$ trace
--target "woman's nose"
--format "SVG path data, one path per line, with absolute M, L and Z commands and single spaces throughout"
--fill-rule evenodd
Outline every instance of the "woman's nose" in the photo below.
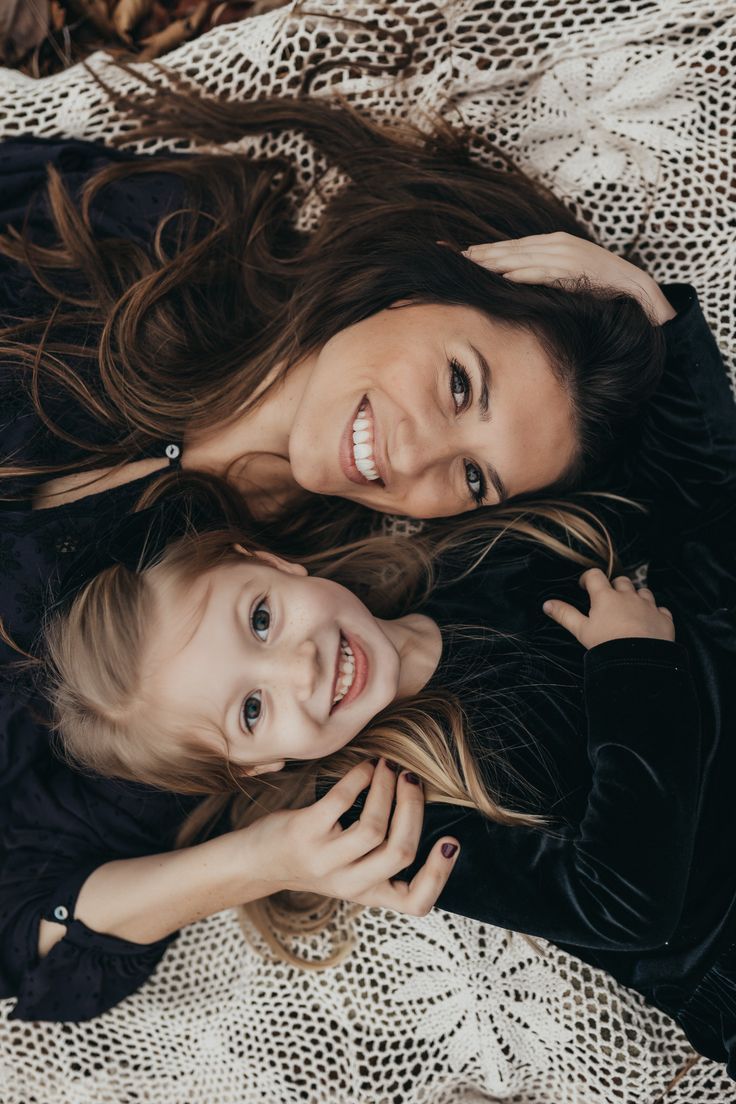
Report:
M 439 425 L 427 420 L 423 421 L 407 419 L 398 426 L 388 460 L 392 474 L 409 479 L 417 479 L 427 474 L 432 468 L 446 464 L 453 454 L 454 444 L 451 428 L 445 424 Z
M 292 652 L 285 671 L 297 700 L 301 702 L 306 702 L 312 697 L 316 690 L 319 673 L 317 645 L 311 640 L 303 640 Z

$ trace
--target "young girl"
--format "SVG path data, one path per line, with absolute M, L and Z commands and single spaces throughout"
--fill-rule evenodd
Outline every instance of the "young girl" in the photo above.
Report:
M 448 831 L 460 844 L 456 868 L 439 900 L 439 906 L 548 939 L 609 972 L 677 1019 L 700 1052 L 734 1065 L 736 846 L 731 828 L 736 635 L 736 420 L 722 365 L 692 300 L 684 311 L 683 346 L 646 431 L 670 449 L 648 541 L 652 587 L 671 607 L 678 630 L 650 592 L 592 570 L 583 577 L 590 611 L 580 612 L 571 567 L 548 550 L 507 542 L 475 563 L 472 548 L 440 558 L 435 593 L 410 616 L 383 622 L 335 581 L 308 577 L 302 568 L 267 555 L 247 556 L 230 533 L 183 540 L 137 573 L 120 564 L 105 570 L 83 590 L 49 633 L 59 731 L 68 755 L 99 770 L 191 792 L 246 789 L 237 817 L 248 823 L 268 808 L 313 794 L 317 779 L 344 776 L 363 755 L 385 755 L 424 781 L 429 802 L 417 861 Z M 377 804 L 373 793 L 351 813 L 355 835 L 370 835 Z M 299 848 L 287 877 L 270 888 L 302 889 Z M 253 776 L 282 771 L 260 791 Z M 707 566 L 702 577 L 694 566 L 702 556 Z

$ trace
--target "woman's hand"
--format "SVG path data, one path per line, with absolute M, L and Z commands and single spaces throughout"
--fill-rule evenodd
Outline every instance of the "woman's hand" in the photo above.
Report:
M 255 847 L 266 862 L 274 892 L 283 889 L 312 892 L 370 906 L 378 906 L 417 916 L 426 915 L 434 905 L 452 872 L 459 849 L 458 841 L 448 836 L 437 841 L 424 865 L 410 883 L 390 880 L 414 861 L 423 825 L 424 800 L 421 782 L 405 771 L 398 777 L 383 759 L 376 766 L 367 761 L 351 769 L 325 796 L 307 808 L 270 813 L 246 829 L 249 850 Z M 361 792 L 369 788 L 360 819 L 344 830 L 338 819 L 350 809 Z
M 493 243 L 470 246 L 463 254 L 471 260 L 509 280 L 522 283 L 565 285 L 585 276 L 593 285 L 613 288 L 634 296 L 657 324 L 661 324 L 675 317 L 676 313 L 657 284 L 650 276 L 634 265 L 600 246 L 564 232 L 556 232 Z
M 550 600 L 544 603 L 544 612 L 574 636 L 587 650 L 610 640 L 635 637 L 642 637 L 672 641 L 676 640 L 672 614 L 663 607 L 658 607 L 653 593 L 647 588 L 635 589 L 629 577 L 619 576 L 610 582 L 604 572 L 598 569 L 590 569 L 581 576 L 580 583 L 590 596 L 590 610 L 587 616 L 562 600 Z

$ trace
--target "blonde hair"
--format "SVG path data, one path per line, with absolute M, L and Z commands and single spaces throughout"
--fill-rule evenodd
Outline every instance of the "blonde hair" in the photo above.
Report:
M 222 751 L 198 738 L 196 726 L 185 730 L 181 721 L 162 716 L 142 690 L 146 641 L 156 612 L 150 574 L 154 570 L 181 585 L 222 564 L 243 560 L 236 544 L 256 552 L 259 543 L 237 526 L 199 534 L 191 532 L 168 545 L 145 569 L 136 572 L 118 563 L 102 571 L 81 589 L 67 612 L 52 616 L 45 628 L 45 688 L 52 705 L 54 742 L 70 765 L 180 793 L 208 795 L 182 826 L 176 843 L 184 847 L 203 837 L 229 807 L 232 826 L 243 827 L 272 811 L 309 805 L 315 798 L 317 779 L 336 780 L 363 758 L 384 756 L 421 777 L 427 801 L 465 806 L 503 824 L 543 825 L 543 817 L 507 810 L 494 798 L 483 778 L 461 704 L 455 695 L 445 690 L 426 691 L 385 709 L 349 744 L 325 760 L 291 763 L 275 778 L 246 778 L 231 767 L 224 738 Z M 377 616 L 398 616 L 420 603 L 433 590 L 435 560 L 461 546 L 468 573 L 490 554 L 501 537 L 509 532 L 524 541 L 540 543 L 584 567 L 595 564 L 614 569 L 614 554 L 606 528 L 584 505 L 549 501 L 498 514 L 458 517 L 453 528 L 431 539 L 418 534 L 410 539 L 377 535 L 337 548 L 329 558 L 322 553 L 300 558 L 312 573 L 331 578 L 353 589 Z M 313 968 L 325 968 L 349 951 L 345 942 L 319 963 L 298 960 L 283 942 L 291 932 L 324 929 L 334 914 L 337 902 L 310 895 L 281 894 L 243 907 L 277 956 Z

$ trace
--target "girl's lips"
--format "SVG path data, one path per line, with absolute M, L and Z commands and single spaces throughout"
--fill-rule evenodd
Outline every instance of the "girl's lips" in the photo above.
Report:
M 355 672 L 352 684 L 346 695 L 331 709 L 331 714 L 354 701 L 360 694 L 367 683 L 369 672 L 369 664 L 366 654 L 354 636 L 343 629 L 342 634 L 352 650 L 355 664 Z

